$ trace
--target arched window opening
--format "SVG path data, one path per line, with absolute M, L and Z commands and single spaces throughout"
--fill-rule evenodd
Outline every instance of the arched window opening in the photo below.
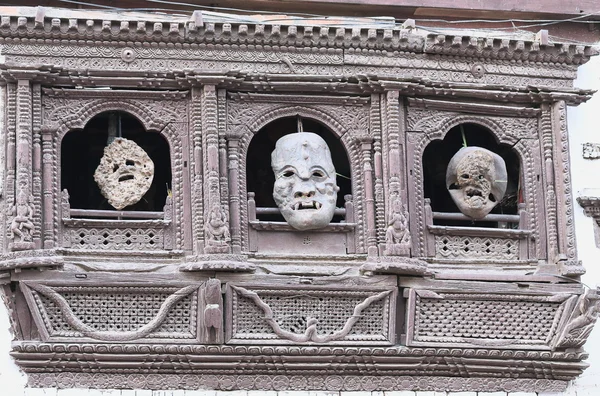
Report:
M 430 200 L 435 225 L 458 226 L 472 226 L 498 228 L 516 228 L 517 224 L 508 224 L 502 221 L 489 221 L 494 216 L 487 216 L 483 220 L 463 219 L 456 219 L 460 216 L 445 215 L 441 214 L 456 214 L 461 212 L 449 193 L 446 183 L 446 172 L 451 159 L 462 147 L 481 147 L 499 155 L 505 161 L 507 174 L 506 191 L 502 199 L 495 206 L 489 214 L 508 215 L 516 215 L 518 211 L 518 205 L 523 202 L 520 179 L 521 169 L 519 156 L 510 145 L 499 144 L 491 131 L 478 124 L 467 123 L 453 127 L 446 135 L 444 139 L 431 142 L 426 148 L 423 154 L 424 184 L 424 197 Z
M 246 161 L 247 181 L 247 191 L 255 193 L 256 208 L 277 208 L 273 197 L 273 187 L 275 179 L 271 163 L 271 154 L 275 148 L 276 141 L 285 135 L 297 132 L 298 125 L 296 117 L 286 117 L 271 122 L 256 133 L 249 145 Z M 352 193 L 350 174 L 350 165 L 344 147 L 336 135 L 320 122 L 306 118 L 302 118 L 303 131 L 315 133 L 323 138 L 328 145 L 337 175 L 336 180 L 340 189 L 337 194 L 336 207 L 343 208 L 345 203 L 344 196 Z M 280 214 L 259 214 L 258 219 L 264 221 L 276 221 L 281 222 L 285 221 Z M 343 220 L 343 216 L 336 214 L 331 222 L 339 222 Z
M 154 164 L 154 174 L 152 182 L 147 191 L 137 203 L 127 206 L 122 210 L 131 211 L 162 211 L 171 188 L 171 171 L 169 147 L 168 142 L 159 133 L 146 131 L 140 121 L 127 112 L 102 112 L 90 120 L 83 129 L 71 131 L 64 136 L 61 145 L 61 190 L 67 189 L 71 208 L 78 209 L 101 210 L 111 210 L 115 209 L 102 194 L 94 178 L 94 174 L 104 154 L 104 149 L 116 136 L 109 137 L 109 123 L 116 119 L 120 124 L 120 137 L 133 141 L 146 152 Z

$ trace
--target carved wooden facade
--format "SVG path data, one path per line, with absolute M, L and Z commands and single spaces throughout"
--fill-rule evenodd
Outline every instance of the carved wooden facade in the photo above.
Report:
M 198 13 L 186 18 L 120 15 L 57 10 L 0 8 L 0 40 L 5 61 L 1 68 L 2 220 L 6 226 L 0 237 L 3 249 L 0 278 L 15 337 L 12 354 L 34 387 L 55 387 L 301 390 L 560 390 L 587 367 L 582 347 L 598 315 L 598 291 L 586 291 L 577 280 L 584 271 L 575 248 L 565 106 L 585 102 L 593 92 L 573 88 L 577 67 L 596 53 L 591 47 L 514 39 L 431 34 L 392 25 L 375 28 L 242 23 L 204 18 Z M 271 126 L 299 118 L 315 123 L 339 146 L 348 182 L 332 223 L 318 231 L 297 231 L 276 218 L 278 209 L 261 205 L 266 197 L 249 175 L 260 171 L 248 155 L 258 138 L 278 131 Z M 134 120 L 141 135 L 152 134 L 166 142 L 161 162 L 166 184 L 147 209 L 119 211 L 77 203 L 88 182 L 83 169 L 93 160 L 67 160 L 93 144 L 98 118 L 113 111 Z M 431 154 L 433 147 L 448 147 L 459 129 L 466 136 L 506 151 L 515 198 L 507 212 L 489 214 L 481 224 L 470 222 L 460 212 L 444 210 L 436 188 L 436 171 L 448 165 Z M 84 144 L 70 144 L 67 137 L 81 132 Z

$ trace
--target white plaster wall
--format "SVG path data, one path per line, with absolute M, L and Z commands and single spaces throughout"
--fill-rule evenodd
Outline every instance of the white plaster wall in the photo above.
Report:
M 49 389 L 24 389 L 25 378 L 14 364 L 9 355 L 11 337 L 7 313 L 4 304 L 0 304 L 0 396 L 191 396 L 561 396 L 556 393 L 493 392 L 414 392 L 410 391 L 394 392 L 295 392 L 237 391 L 231 392 L 197 391 L 100 390 L 67 389 L 63 390 Z M 600 143 L 600 92 L 593 99 L 575 108 L 570 108 L 568 114 L 568 124 L 570 135 L 573 191 L 575 197 L 582 195 L 593 195 L 600 196 L 600 160 L 584 160 L 582 156 L 582 144 L 588 142 Z M 600 249 L 595 246 L 592 220 L 584 216 L 581 208 L 576 204 L 575 211 L 575 219 L 577 242 L 579 257 L 583 262 L 587 272 L 582 281 L 593 288 L 600 284 Z M 585 347 L 590 355 L 590 366 L 579 379 L 573 382 L 563 396 L 600 396 L 600 322 L 592 333 Z M 600 55 L 580 68 L 576 86 L 583 88 L 600 90 Z

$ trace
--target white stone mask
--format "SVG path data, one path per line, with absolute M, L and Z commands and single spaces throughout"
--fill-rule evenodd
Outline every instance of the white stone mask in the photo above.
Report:
M 453 156 L 448 165 L 446 176 L 446 186 L 454 202 L 462 213 L 474 219 L 482 219 L 497 205 L 504 196 L 507 185 L 507 174 L 505 162 L 500 156 L 484 148 L 474 146 L 462 148 Z
M 117 138 L 109 145 L 105 147 L 103 156 L 94 174 L 94 178 L 102 194 L 115 209 L 120 210 L 139 201 L 151 186 L 154 174 L 154 163 L 143 149 L 134 142 L 123 138 Z
M 271 156 L 271 163 L 275 176 L 273 195 L 282 215 L 289 225 L 298 230 L 309 230 L 322 228 L 328 225 L 333 217 L 339 188 L 336 183 L 335 170 L 327 144 L 319 135 L 307 132 L 288 134 L 279 139 Z

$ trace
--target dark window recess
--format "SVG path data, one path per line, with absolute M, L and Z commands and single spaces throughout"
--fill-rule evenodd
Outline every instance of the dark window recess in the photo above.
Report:
M 459 213 L 460 212 L 451 197 L 446 187 L 446 170 L 450 160 L 463 145 L 463 139 L 460 124 L 450 130 L 444 139 L 431 142 L 426 148 L 423 155 L 424 183 L 424 196 L 430 200 L 433 212 Z M 468 146 L 477 146 L 487 149 L 500 155 L 505 160 L 508 176 L 506 193 L 503 198 L 490 213 L 495 214 L 518 214 L 518 203 L 522 201 L 520 186 L 520 179 L 521 169 L 519 156 L 510 145 L 499 144 L 491 131 L 484 127 L 476 124 L 462 124 L 466 141 Z M 498 227 L 498 222 L 479 221 L 443 220 L 435 219 L 433 224 L 438 225 L 461 226 Z
M 247 179 L 247 191 L 255 193 L 256 207 L 261 208 L 276 208 L 272 194 L 275 179 L 271 165 L 271 154 L 275 148 L 276 141 L 283 136 L 297 131 L 297 117 L 286 117 L 274 121 L 268 124 L 255 134 L 249 146 L 246 159 Z M 315 133 L 322 137 L 329 147 L 332 156 L 332 160 L 337 174 L 336 181 L 340 189 L 337 195 L 336 207 L 343 208 L 345 203 L 344 196 L 352 193 L 349 160 L 343 145 L 335 134 L 318 121 L 306 118 L 302 118 L 303 131 Z M 257 219 L 265 221 L 285 221 L 281 215 L 259 215 Z M 331 222 L 341 222 L 342 218 L 336 215 Z
M 114 209 L 100 191 L 94 179 L 94 173 L 103 155 L 104 149 L 107 145 L 108 133 L 109 113 L 105 112 L 98 115 L 89 121 L 83 130 L 74 130 L 67 133 L 64 137 L 61 144 L 61 188 L 69 191 L 71 208 L 82 209 L 97 209 L 110 210 Z M 169 147 L 168 142 L 158 133 L 145 130 L 142 124 L 134 117 L 127 113 L 119 112 L 121 119 L 121 137 L 134 141 L 147 153 L 154 163 L 155 171 L 151 187 L 139 202 L 123 209 L 142 211 L 162 211 L 168 192 L 171 188 L 171 171 Z

